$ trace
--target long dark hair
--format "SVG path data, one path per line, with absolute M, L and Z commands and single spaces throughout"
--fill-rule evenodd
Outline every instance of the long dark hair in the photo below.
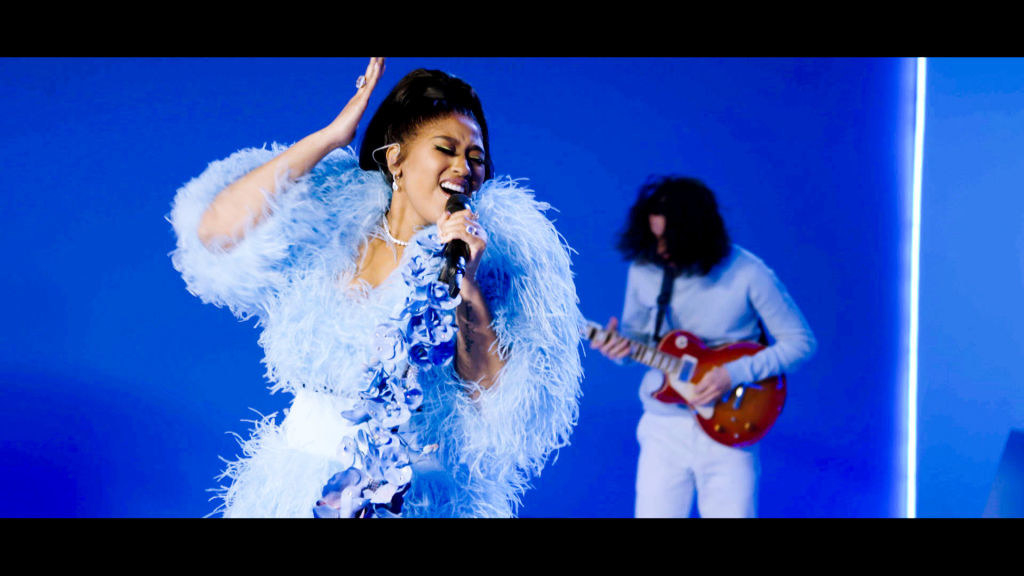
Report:
M 399 81 L 376 110 L 367 127 L 360 146 L 359 165 L 364 170 L 376 171 L 386 164 L 381 153 L 375 157 L 374 152 L 386 145 L 403 142 L 414 134 L 419 127 L 428 122 L 455 113 L 462 114 L 473 119 L 480 128 L 484 148 L 485 180 L 493 176 L 493 167 L 487 125 L 480 100 L 474 89 L 466 82 L 450 74 L 437 70 L 418 69 L 409 73 Z M 388 170 L 382 170 L 389 185 L 392 177 Z
M 658 264 L 665 263 L 657 253 L 657 239 L 650 230 L 649 215 L 663 215 L 666 220 L 665 238 L 671 262 L 678 273 L 688 275 L 705 275 L 731 252 L 731 242 L 713 192 L 704 184 L 695 178 L 666 176 L 651 179 L 640 188 L 637 199 L 630 210 L 627 223 L 618 240 L 617 247 L 627 261 L 636 260 Z

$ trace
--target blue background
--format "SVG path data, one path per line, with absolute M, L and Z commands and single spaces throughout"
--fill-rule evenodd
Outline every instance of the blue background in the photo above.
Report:
M 923 184 L 920 316 L 920 356 L 918 514 L 923 517 L 979 517 L 984 510 L 1011 430 L 1024 428 L 1024 389 L 1018 372 L 1024 346 L 1024 145 L 1024 60 L 999 58 L 993 59 L 929 59 Z M 1024 489 L 1017 480 L 1017 503 Z M 1024 515 L 1018 506 L 1015 515 Z
M 351 93 L 365 59 L 0 59 L 1 156 L 0 237 L 5 267 L 3 298 L 8 329 L 0 332 L 0 465 L 3 469 L 0 516 L 196 517 L 213 510 L 206 491 L 238 446 L 229 432 L 246 433 L 244 419 L 284 409 L 288 396 L 267 394 L 256 329 L 190 296 L 167 258 L 175 240 L 165 217 L 175 190 L 211 162 L 243 147 L 296 140 L 333 119 Z M 785 283 L 819 338 L 819 353 L 790 379 L 790 396 L 781 420 L 761 445 L 763 468 L 760 508 L 764 517 L 883 517 L 903 515 L 906 245 L 913 120 L 914 63 L 900 59 L 392 59 L 371 108 L 403 74 L 416 67 L 441 68 L 467 79 L 483 98 L 498 173 L 528 178 L 540 198 L 556 206 L 557 226 L 576 250 L 576 279 L 584 315 L 601 322 L 621 310 L 626 266 L 612 246 L 639 185 L 651 174 L 697 175 L 717 192 L 733 239 L 763 258 Z M 616 367 L 598 354 L 589 354 L 579 424 L 572 439 L 524 497 L 522 517 L 629 517 L 632 510 L 640 369 Z M 969 486 L 982 504 L 953 509 L 951 484 L 922 484 L 922 513 L 980 515 L 990 478 L 981 473 Z M 944 425 L 951 400 L 925 385 L 922 427 Z M 939 472 L 959 466 L 954 457 L 923 445 L 921 467 Z M 939 307 L 931 323 L 948 320 L 948 293 L 922 294 L 922 314 Z M 949 272 L 948 262 L 922 259 L 924 281 Z M 995 471 L 998 448 L 977 456 Z M 1006 418 L 1006 407 L 985 397 L 985 405 Z M 993 447 L 1006 426 L 985 433 Z M 941 249 L 925 234 L 925 250 Z M 972 236 L 956 225 L 949 236 Z

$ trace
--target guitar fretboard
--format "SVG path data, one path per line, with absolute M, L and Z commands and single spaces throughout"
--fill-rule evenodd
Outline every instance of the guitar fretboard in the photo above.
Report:
M 674 356 L 664 353 L 651 346 L 630 338 L 625 338 L 630 344 L 629 357 L 633 360 L 650 367 L 660 370 L 669 374 L 678 375 L 683 367 L 683 360 Z M 605 342 L 612 334 L 596 324 L 588 324 L 584 335 L 590 341 Z

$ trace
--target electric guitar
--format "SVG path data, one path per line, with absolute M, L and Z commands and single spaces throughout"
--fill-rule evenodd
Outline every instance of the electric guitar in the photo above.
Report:
M 738 447 L 752 445 L 763 438 L 781 413 L 786 397 L 786 379 L 784 374 L 758 381 L 737 386 L 726 396 L 713 404 L 694 406 L 689 402 L 694 396 L 695 384 L 709 371 L 741 357 L 755 354 L 765 347 L 755 342 L 742 342 L 710 348 L 697 337 L 685 331 L 677 330 L 666 334 L 656 348 L 630 339 L 630 359 L 661 371 L 665 374 L 663 385 L 651 395 L 660 402 L 685 405 L 694 412 L 701 427 L 710 438 L 724 445 Z M 587 320 L 583 335 L 588 341 L 606 342 L 611 335 L 601 325 Z

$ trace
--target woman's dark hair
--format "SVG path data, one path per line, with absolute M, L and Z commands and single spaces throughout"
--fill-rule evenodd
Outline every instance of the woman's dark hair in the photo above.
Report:
M 359 165 L 364 170 L 375 171 L 387 164 L 374 158 L 374 152 L 383 146 L 403 142 L 425 123 L 456 113 L 472 118 L 480 128 L 484 148 L 485 180 L 493 177 L 493 163 L 491 158 L 487 126 L 480 100 L 474 89 L 465 81 L 439 70 L 418 69 L 409 73 L 398 82 L 375 112 L 367 127 L 360 146 Z M 388 170 L 382 170 L 389 185 L 392 177 Z
M 637 199 L 630 210 L 627 224 L 619 238 L 617 247 L 627 261 L 637 260 L 659 264 L 664 261 L 657 255 L 657 239 L 650 230 L 649 215 L 662 215 L 666 218 L 665 238 L 670 259 L 679 273 L 687 275 L 705 275 L 731 252 L 731 242 L 713 192 L 699 180 L 693 178 L 668 176 L 650 180 L 640 188 Z

